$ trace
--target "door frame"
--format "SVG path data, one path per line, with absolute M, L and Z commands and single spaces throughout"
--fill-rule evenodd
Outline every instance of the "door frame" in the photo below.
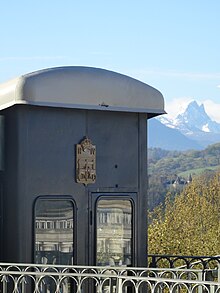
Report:
M 137 193 L 135 192 L 90 192 L 89 209 L 89 265 L 94 266 L 96 265 L 96 220 L 97 204 L 100 199 L 104 199 L 125 200 L 125 199 L 130 200 L 132 207 L 132 241 L 131 246 L 132 246 L 131 250 L 132 256 L 132 266 L 136 266 L 136 256 L 137 238 L 136 236 L 138 228 L 137 225 L 138 221 L 137 220 L 137 206 L 138 208 L 137 199 Z

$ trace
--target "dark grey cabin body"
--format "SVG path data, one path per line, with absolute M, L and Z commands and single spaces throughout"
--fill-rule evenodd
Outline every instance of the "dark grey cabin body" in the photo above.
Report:
M 108 98 L 102 97 L 103 101 L 98 104 L 94 101 L 90 104 L 79 105 L 74 99 L 73 106 L 65 99 L 65 95 L 69 99 L 67 89 L 61 87 L 70 86 L 70 92 L 74 90 L 71 79 L 79 78 L 82 87 L 87 87 L 84 74 L 88 71 L 95 84 L 89 84 L 88 93 L 94 91 L 94 86 L 100 87 L 99 80 L 101 74 L 106 74 L 106 84 L 110 78 L 110 88 L 114 93 L 124 91 L 134 91 L 133 95 L 139 95 L 134 89 L 139 87 L 139 82 L 134 80 L 135 87 L 128 85 L 133 79 L 104 70 L 79 67 L 63 67 L 35 73 L 26 77 L 18 94 L 23 97 L 9 101 L 3 106 L 0 114 L 4 119 L 4 148 L 2 152 L 4 163 L 1 173 L 1 242 L 0 261 L 30 263 L 40 263 L 51 262 L 56 264 L 105 265 L 122 265 L 142 266 L 146 266 L 147 242 L 147 164 L 146 159 L 147 137 L 146 124 L 147 118 L 164 113 L 163 106 L 163 100 L 160 93 L 153 89 L 154 99 L 159 99 L 156 103 L 157 108 L 150 104 L 149 109 L 137 107 L 129 111 L 129 102 L 125 109 L 123 102 L 111 105 Z M 87 136 L 96 148 L 95 180 L 88 184 L 77 182 L 76 177 L 76 147 Z M 47 95 L 53 85 L 57 94 L 56 87 L 60 79 L 59 92 L 66 91 L 64 98 L 60 95 L 60 105 L 56 97 Z M 44 91 L 46 99 L 38 100 L 38 85 Z M 70 76 L 70 81 L 68 85 L 63 84 L 63 75 Z M 126 80 L 116 86 L 114 81 L 122 78 Z M 51 239 L 51 235 L 57 235 L 56 243 Z M 43 84 L 35 79 L 42 76 Z M 15 93 L 7 93 L 7 98 Z M 122 206 L 124 202 L 127 206 L 124 210 Z M 44 215 L 46 210 L 51 215 Z M 1 100 L 7 100 L 4 95 Z M 93 96 L 98 96 L 96 91 Z

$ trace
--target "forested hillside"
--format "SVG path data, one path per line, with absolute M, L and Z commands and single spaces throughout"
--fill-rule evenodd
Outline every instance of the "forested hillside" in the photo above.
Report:
M 148 148 L 148 164 L 149 186 L 149 206 L 150 210 L 162 202 L 164 202 L 165 196 L 168 191 L 174 194 L 181 192 L 187 183 L 188 180 L 203 173 L 207 176 L 220 168 L 220 143 L 211 145 L 204 150 L 198 151 L 193 150 L 184 152 L 176 151 L 169 151 L 158 148 Z

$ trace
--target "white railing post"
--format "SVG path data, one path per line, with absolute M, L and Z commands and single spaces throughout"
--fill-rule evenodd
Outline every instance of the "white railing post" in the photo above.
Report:
M 217 282 L 220 283 L 220 264 L 218 261 L 217 272 Z
M 199 271 L 201 272 L 198 272 L 198 281 L 203 281 L 204 277 L 203 279 L 204 274 L 203 271 Z M 198 289 L 198 293 L 203 293 L 203 289 L 202 286 L 199 286 Z
M 3 293 L 7 293 L 7 285 L 8 281 L 7 280 L 7 276 L 3 275 L 1 280 L 2 284 Z
M 118 293 L 122 293 L 122 280 L 119 276 L 117 279 L 116 286 L 116 292 Z

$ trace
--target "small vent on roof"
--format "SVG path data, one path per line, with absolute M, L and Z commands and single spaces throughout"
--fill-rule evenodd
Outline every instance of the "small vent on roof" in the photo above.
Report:
M 100 106 L 105 107 L 109 107 L 109 105 L 103 102 L 100 104 L 99 103 Z

